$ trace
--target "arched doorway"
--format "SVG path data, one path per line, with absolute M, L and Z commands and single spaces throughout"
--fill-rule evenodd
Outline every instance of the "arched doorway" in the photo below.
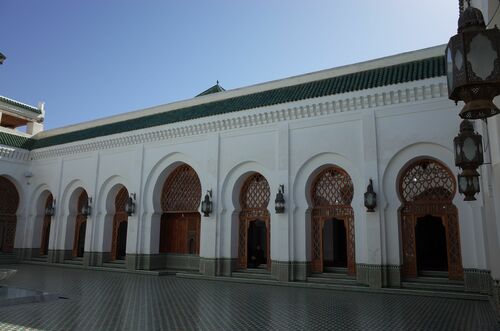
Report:
M 260 173 L 254 173 L 246 179 L 240 192 L 240 202 L 241 210 L 239 218 L 238 260 L 240 268 L 256 268 L 260 267 L 271 268 L 270 249 L 270 215 L 267 207 L 269 203 L 270 195 L 270 189 L 267 181 Z
M 177 167 L 167 178 L 163 186 L 161 198 L 161 205 L 163 213 L 161 219 L 159 253 L 171 253 L 199 255 L 200 243 L 200 214 L 198 211 L 201 199 L 201 185 L 198 177 L 193 168 L 186 164 Z
M 77 213 L 75 221 L 75 230 L 73 246 L 72 255 L 74 257 L 79 257 L 77 258 L 83 257 L 84 252 L 86 229 L 87 217 L 82 214 L 82 207 L 88 204 L 88 196 L 85 190 L 82 190 L 78 198 L 77 203 Z
M 10 180 L 4 177 L 0 176 L 0 252 L 12 252 L 14 245 L 17 218 L 16 215 L 19 203 L 19 195 L 15 186 Z
M 121 260 L 125 259 L 126 253 L 127 230 L 128 222 L 128 215 L 125 210 L 125 206 L 127 202 L 129 195 L 128 191 L 125 187 L 121 187 L 117 194 L 116 194 L 114 206 L 115 206 L 115 212 L 113 218 L 112 238 L 111 253 L 111 260 Z
M 44 205 L 43 216 L 44 214 L 42 229 L 42 235 L 40 247 L 40 256 L 44 256 L 48 255 L 48 251 L 50 232 L 52 216 L 48 215 L 45 214 L 45 212 L 48 208 L 52 206 L 53 202 L 53 198 L 52 194 L 49 193 L 49 194 Z
M 354 190 L 352 181 L 349 175 L 342 169 L 338 167 L 332 166 L 321 171 L 315 178 L 312 184 L 311 191 L 311 199 L 313 206 L 311 224 L 311 233 L 312 257 L 311 266 L 313 272 L 323 272 L 332 270 L 328 268 L 346 268 L 348 275 L 355 275 L 356 270 L 355 263 L 354 218 L 353 210 L 351 206 Z
M 448 168 L 439 162 L 429 159 L 423 159 L 412 163 L 402 171 L 399 184 L 399 193 L 403 203 L 401 210 L 403 253 L 403 277 L 415 277 L 426 271 L 447 271 L 449 279 L 463 279 L 463 273 L 459 233 L 458 212 L 452 201 L 456 191 L 456 184 L 453 175 Z

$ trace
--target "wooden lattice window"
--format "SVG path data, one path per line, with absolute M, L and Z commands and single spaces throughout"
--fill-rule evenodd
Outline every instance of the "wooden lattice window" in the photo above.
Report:
M 269 203 L 270 197 L 270 190 L 269 185 L 265 177 L 258 173 L 252 175 L 245 181 L 241 190 L 240 199 L 241 209 L 266 209 Z
M 400 183 L 400 194 L 404 202 L 422 202 L 429 201 L 433 202 L 440 201 L 451 201 L 455 195 L 456 187 L 455 181 L 452 173 L 442 164 L 433 160 L 425 159 L 411 164 L 403 173 Z
M 197 175 L 193 168 L 185 164 L 178 167 L 169 175 L 164 184 L 161 199 L 161 207 L 163 212 L 188 212 L 197 211 L 201 200 L 201 184 Z
M 16 188 L 14 184 L 8 179 L 0 176 L 0 214 L 15 215 L 18 207 L 19 201 L 19 196 Z
M 50 234 L 51 221 L 52 217 L 53 216 L 45 215 L 43 220 L 42 231 L 42 236 L 40 248 L 40 255 L 47 255 L 48 253 L 48 246 Z M 52 194 L 49 193 L 45 203 L 44 208 L 41 213 L 45 213 L 46 209 L 52 206 L 53 202 L 53 198 Z
M 112 250 L 111 254 L 113 260 L 124 257 L 125 253 L 126 243 L 126 234 L 124 238 L 120 238 L 119 233 L 121 226 L 126 228 L 127 223 L 121 224 L 128 221 L 128 215 L 125 210 L 125 206 L 127 202 L 129 195 L 128 190 L 123 186 L 118 192 L 115 198 L 115 212 L 113 220 L 112 239 Z
M 311 195 L 314 207 L 344 205 L 350 205 L 354 194 L 353 184 L 349 175 L 342 169 L 335 167 L 330 167 L 318 174 L 312 186 Z
M 14 244 L 17 218 L 16 213 L 19 203 L 19 195 L 15 186 L 11 181 L 4 177 L 0 177 L 0 226 L 3 230 L 1 232 L 2 234 L 0 238 L 0 251 L 8 252 L 12 252 Z

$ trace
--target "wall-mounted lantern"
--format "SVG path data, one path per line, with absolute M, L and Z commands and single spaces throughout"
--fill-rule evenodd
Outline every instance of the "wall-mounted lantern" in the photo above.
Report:
M 448 86 L 448 94 L 450 99 L 456 102 L 464 100 L 465 104 L 459 115 L 462 119 L 483 119 L 500 113 L 500 111 L 492 101 L 495 96 L 500 94 L 500 32 L 498 28 L 487 29 L 481 10 L 470 6 L 470 0 L 467 8 L 461 12 L 458 22 L 458 33 L 450 38 L 446 51 Z
M 91 208 L 92 201 L 92 197 L 88 197 L 87 203 L 83 206 L 82 205 L 81 214 L 85 217 L 89 217 L 91 215 L 92 207 Z
M 476 169 L 483 164 L 483 157 L 482 136 L 474 131 L 473 123 L 468 120 L 463 120 L 460 126 L 460 133 L 454 138 L 455 156 L 455 165 L 463 169 L 470 168 Z
M 458 175 L 458 180 L 459 192 L 465 195 L 464 201 L 472 201 L 476 200 L 474 196 L 480 191 L 478 167 L 483 164 L 483 157 L 482 136 L 474 131 L 473 123 L 464 119 L 460 125 L 460 132 L 454 139 L 455 161 L 455 165 L 462 169 L 462 173 Z
M 3 64 L 4 60 L 5 62 L 6 56 L 4 54 L 0 53 L 0 64 Z
M 376 197 L 376 193 L 374 192 L 372 179 L 369 180 L 369 185 L 367 186 L 367 190 L 364 194 L 364 204 L 367 209 L 367 212 L 374 212 L 377 205 Z
M 132 216 L 135 213 L 136 207 L 135 203 L 136 199 L 136 195 L 135 193 L 131 193 L 129 196 L 125 205 L 125 212 L 126 212 L 128 216 Z
M 57 200 L 53 199 L 51 205 L 50 205 L 45 208 L 45 216 L 47 216 L 51 217 L 55 215 L 55 209 L 56 201 Z
M 284 185 L 280 185 L 278 191 L 276 195 L 275 202 L 275 211 L 277 214 L 281 214 L 285 212 L 285 207 L 284 190 Z
M 480 193 L 479 177 L 479 173 L 474 169 L 465 169 L 462 173 L 458 175 L 458 184 L 459 192 L 465 196 L 464 201 L 476 201 L 475 194 Z
M 213 204 L 211 199 L 212 197 L 212 190 L 207 190 L 207 192 L 201 205 L 201 210 L 204 215 L 204 217 L 209 217 L 212 210 Z

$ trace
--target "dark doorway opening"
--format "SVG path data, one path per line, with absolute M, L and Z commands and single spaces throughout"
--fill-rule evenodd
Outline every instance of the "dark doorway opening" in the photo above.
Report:
M 5 233 L 5 227 L 4 222 L 0 221 L 0 252 L 2 252 L 4 251 L 4 247 Z
M 125 259 L 126 253 L 126 246 L 127 230 L 128 222 L 126 221 L 121 221 L 118 230 L 116 253 L 116 259 L 121 260 Z
M 418 272 L 423 271 L 448 271 L 446 231 L 444 226 L 440 217 L 436 217 L 429 215 L 425 215 L 427 216 L 418 218 L 415 233 L 416 246 L 417 264 L 417 268 Z
M 86 226 L 86 222 L 82 222 L 80 225 L 79 230 L 78 240 L 77 249 L 77 257 L 83 257 L 84 251 L 85 240 Z
M 266 223 L 261 220 L 257 220 L 249 222 L 248 235 L 248 244 L 247 267 L 252 268 L 267 267 L 267 232 Z
M 325 221 L 323 229 L 323 264 L 324 268 L 338 267 L 343 268 L 347 268 L 347 241 L 346 230 L 343 220 L 333 219 Z
M 44 256 L 48 254 L 48 246 L 50 231 L 50 222 L 48 222 L 46 226 L 45 225 L 44 230 L 41 248 L 41 255 Z

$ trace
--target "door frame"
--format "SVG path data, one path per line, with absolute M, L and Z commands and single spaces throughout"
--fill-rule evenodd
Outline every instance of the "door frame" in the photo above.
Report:
M 271 264 L 272 264 L 270 252 L 271 250 L 270 242 L 271 234 L 270 217 L 269 212 L 265 209 L 256 209 L 252 210 L 248 210 L 240 212 L 239 225 L 238 248 L 238 264 L 241 269 L 248 269 L 248 233 L 251 222 L 259 221 L 259 220 L 264 222 L 266 226 L 267 263 L 267 270 L 271 270 Z

